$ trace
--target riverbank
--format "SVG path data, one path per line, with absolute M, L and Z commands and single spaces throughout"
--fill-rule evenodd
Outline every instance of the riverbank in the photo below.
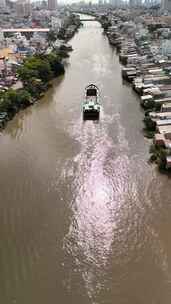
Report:
M 82 24 L 80 20 L 79 16 L 75 15 L 76 14 L 71 14 L 70 18 L 69 19 L 66 24 L 64 22 L 63 28 L 62 26 L 60 30 L 57 34 L 57 39 L 61 39 L 67 42 L 73 37 L 78 30 Z
M 67 43 L 75 34 L 81 26 L 82 24 L 78 15 L 73 14 L 72 13 L 60 28 L 58 32 L 55 31 L 55 29 L 51 29 L 48 34 L 48 41 L 50 46 L 53 46 L 57 40 L 61 40 L 65 42 L 63 43 Z
M 156 41 L 156 36 L 148 28 L 144 28 L 143 34 L 140 30 L 134 28 L 135 24 L 132 22 L 124 22 L 123 18 L 119 16 L 114 16 L 112 22 L 107 15 L 103 15 L 99 20 L 110 43 L 116 50 L 119 56 L 119 60 L 122 65 L 122 75 L 123 81 L 127 81 L 132 85 L 132 89 L 140 96 L 140 105 L 144 111 L 144 124 L 143 133 L 145 137 L 153 140 L 152 148 L 150 148 L 150 161 L 155 162 L 158 166 L 159 170 L 166 171 L 171 170 L 171 93 L 170 58 L 161 54 L 160 53 L 160 49 Z
M 45 54 L 37 54 L 26 58 L 21 66 L 18 68 L 17 73 L 18 78 L 21 82 L 23 87 L 18 89 L 10 88 L 6 91 L 0 91 L 0 130 L 5 128 L 9 120 L 11 120 L 19 111 L 32 105 L 43 96 L 50 86 L 51 86 L 50 81 L 64 74 L 65 70 L 63 60 L 64 59 L 69 57 L 69 52 L 73 49 L 70 47 L 65 45 L 74 35 L 78 30 L 81 25 L 81 23 L 78 17 L 72 14 L 69 20 L 66 25 L 62 28 L 58 35 L 53 32 L 49 32 L 48 38 L 49 45 L 52 49 L 51 53 Z M 64 44 L 59 47 L 52 47 L 50 44 L 60 38 L 60 39 L 64 40 Z
M 34 304 L 39 303 L 44 304 L 59 301 L 63 304 L 73 303 L 92 304 L 131 303 L 136 301 L 141 304 L 154 303 L 170 303 L 170 284 L 168 267 L 171 242 L 169 236 L 171 211 L 169 202 L 170 192 L 170 185 L 167 178 L 158 174 L 146 162 L 148 155 L 147 141 L 142 137 L 140 122 L 142 118 L 137 97 L 127 85 L 123 86 L 118 58 L 103 35 L 100 25 L 96 22 L 85 22 L 85 26 L 75 35 L 71 42 L 74 52 L 71 53 L 65 76 L 61 82 L 59 77 L 40 102 L 20 112 L 0 135 L 1 151 L 0 155 L 1 215 L 1 255 L 2 265 L 0 274 L 1 286 L 0 303 Z M 90 80 L 100 87 L 103 109 L 99 123 L 88 121 L 83 123 L 81 115 L 81 101 L 85 86 Z
M 65 70 L 63 62 L 63 58 L 67 55 L 66 51 L 53 51 L 46 55 L 36 55 L 26 58 L 22 66 L 19 67 L 17 72 L 19 80 L 22 82 L 23 88 L 17 89 L 16 90 L 11 88 L 5 92 L 0 92 L 0 128 L 4 129 L 8 121 L 12 119 L 20 110 L 32 105 L 45 94 L 46 90 L 49 88 L 51 80 L 64 74 Z

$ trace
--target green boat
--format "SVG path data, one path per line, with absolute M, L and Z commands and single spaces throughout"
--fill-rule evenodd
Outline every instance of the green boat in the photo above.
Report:
M 98 120 L 100 115 L 100 110 L 99 93 L 99 89 L 93 84 L 89 84 L 85 89 L 85 99 L 82 106 L 83 116 L 83 118 L 84 120 L 89 119 L 94 119 Z

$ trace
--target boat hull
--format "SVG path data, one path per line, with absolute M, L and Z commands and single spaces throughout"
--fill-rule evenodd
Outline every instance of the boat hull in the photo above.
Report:
M 83 114 L 83 118 L 84 120 L 88 119 L 97 120 L 99 119 L 100 109 L 99 96 L 99 92 L 98 87 L 92 84 L 88 86 L 87 86 L 85 91 L 85 98 L 83 102 L 82 108 Z
M 83 111 L 83 119 L 86 120 L 99 120 L 100 114 L 100 112 L 98 111 L 89 111 L 85 110 L 87 111 Z

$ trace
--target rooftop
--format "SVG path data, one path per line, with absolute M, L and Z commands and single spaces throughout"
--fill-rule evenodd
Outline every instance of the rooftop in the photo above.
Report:
M 169 133 L 171 134 L 171 125 L 167 125 L 163 126 L 158 126 L 157 128 L 160 134 L 164 134 Z

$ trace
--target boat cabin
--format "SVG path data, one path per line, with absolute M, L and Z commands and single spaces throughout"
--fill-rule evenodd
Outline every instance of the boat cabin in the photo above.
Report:
M 90 84 L 92 85 L 87 86 L 85 90 L 85 99 L 83 103 L 83 119 L 99 119 L 100 111 L 99 94 L 99 90 L 96 85 Z

